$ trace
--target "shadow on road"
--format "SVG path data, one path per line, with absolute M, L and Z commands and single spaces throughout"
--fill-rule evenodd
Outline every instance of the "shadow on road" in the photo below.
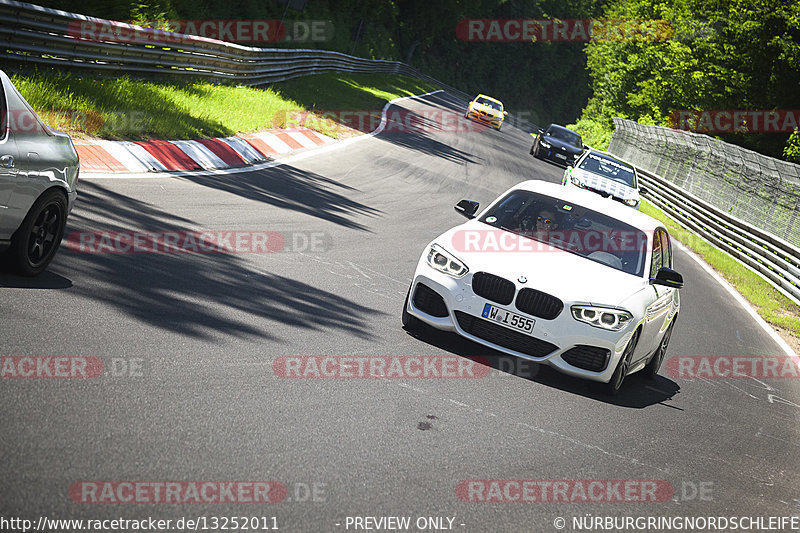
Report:
M 121 229 L 155 229 L 171 226 L 179 225 L 183 227 L 191 227 L 191 220 L 164 211 L 148 203 L 126 195 L 115 192 L 95 181 L 82 180 L 79 186 L 79 193 L 75 208 L 69 216 L 65 238 L 68 234 L 71 226 L 83 227 L 90 225 L 97 226 L 98 220 L 102 220 L 104 227 L 116 225 Z M 63 247 L 59 253 L 64 252 Z
M 384 141 L 431 156 L 459 164 L 471 163 L 476 164 L 481 163 L 481 158 L 434 139 L 433 134 L 447 133 L 472 135 L 484 132 L 488 127 L 463 118 L 464 109 L 459 108 L 452 97 L 443 93 L 436 93 L 390 106 L 387 112 L 387 121 L 384 131 L 377 137 Z M 410 106 L 419 107 L 420 102 L 431 107 L 422 111 L 410 109 Z
M 246 199 L 268 204 L 278 208 L 294 211 L 331 222 L 347 228 L 368 231 L 368 227 L 350 218 L 357 216 L 379 216 L 382 212 L 345 196 L 349 192 L 358 192 L 353 188 L 313 172 L 301 170 L 288 164 L 256 171 L 245 172 L 229 175 L 189 176 L 187 180 L 206 187 L 230 193 Z
M 340 329 L 360 338 L 371 339 L 372 335 L 364 325 L 383 313 L 320 287 L 275 274 L 257 266 L 243 254 L 223 253 L 165 253 L 162 246 L 161 252 L 111 253 L 112 248 L 82 247 L 74 234 L 72 240 L 64 242 L 50 268 L 38 278 L 31 279 L 0 275 L 0 287 L 63 288 L 82 298 L 109 306 L 124 314 L 124 319 L 133 319 L 160 329 L 206 339 L 217 338 L 221 335 L 275 339 L 277 326 L 286 325 L 303 330 Z M 198 225 L 191 220 L 170 214 L 135 198 L 112 192 L 95 182 L 84 182 L 81 190 L 80 207 L 69 222 L 65 236 L 79 228 L 83 232 L 124 230 L 128 232 L 138 230 L 153 232 L 196 230 Z
M 27 277 L 15 275 L 4 261 L 0 263 L 0 288 L 48 289 L 66 289 L 72 287 L 73 283 L 70 279 L 48 270 L 36 277 Z
M 545 364 L 540 364 L 502 353 L 469 340 L 452 333 L 443 332 L 427 327 L 414 337 L 438 348 L 462 357 L 477 358 L 480 363 L 485 364 L 496 370 L 546 386 L 606 403 L 623 407 L 641 409 L 665 402 L 679 393 L 680 388 L 677 383 L 661 375 L 652 381 L 644 378 L 640 372 L 627 377 L 622 389 L 617 396 L 610 396 L 604 390 L 604 384 L 584 380 L 563 374 Z M 678 408 L 667 404 L 662 404 L 669 407 Z
M 476 164 L 480 163 L 480 158 L 473 157 L 473 155 L 455 148 L 432 138 L 428 135 L 424 133 L 404 131 L 406 132 L 390 132 L 382 133 L 378 138 L 391 144 L 422 153 L 426 155 L 447 160 L 454 163 L 461 164 L 469 163 Z

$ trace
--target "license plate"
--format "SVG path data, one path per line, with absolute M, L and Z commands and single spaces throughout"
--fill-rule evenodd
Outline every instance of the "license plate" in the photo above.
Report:
M 566 159 L 566 156 L 562 154 L 558 153 L 554 155 L 557 157 L 555 158 Z
M 483 308 L 482 317 L 496 322 L 509 328 L 532 335 L 532 332 L 535 321 L 534 320 L 487 303 Z

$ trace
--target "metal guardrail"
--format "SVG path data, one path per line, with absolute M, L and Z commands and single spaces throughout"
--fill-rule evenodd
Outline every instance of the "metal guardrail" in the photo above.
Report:
M 673 218 L 705 239 L 718 248 L 728 253 L 754 271 L 794 302 L 800 305 L 800 249 L 785 241 L 734 217 L 700 199 L 658 176 L 639 169 L 642 184 L 649 190 L 645 197 Z
M 702 134 L 657 126 L 640 124 L 626 119 L 614 118 L 615 131 L 609 146 L 610 151 L 656 174 L 725 212 L 800 247 L 800 165 L 781 160 Z
M 138 26 L 43 7 L 13 0 L 0 0 L 0 58 L 5 61 L 90 72 L 96 74 L 114 75 L 120 72 L 136 77 L 185 77 L 225 81 L 255 86 L 284 81 L 303 76 L 334 71 L 406 75 L 437 85 L 452 95 L 467 102 L 473 97 L 402 62 L 360 58 L 333 51 L 250 47 L 202 37 L 149 29 Z M 146 32 L 146 39 L 109 39 L 81 38 L 81 24 L 94 24 L 96 28 L 118 28 L 130 34 L 136 31 Z M 539 127 L 518 115 L 508 115 L 507 122 L 533 132 Z M 90 36 L 99 38 L 103 32 L 89 32 Z
M 0 0 L 0 57 L 5 61 L 79 70 L 96 73 L 115 74 L 121 72 L 134 76 L 169 76 L 230 81 L 247 85 L 260 85 L 283 81 L 302 76 L 333 71 L 397 74 L 410 76 L 439 85 L 455 96 L 469 100 L 468 95 L 416 70 L 403 62 L 360 58 L 333 51 L 249 47 L 202 37 L 168 32 L 156 32 L 138 26 L 81 15 L 10 0 Z M 80 29 L 83 23 L 109 28 L 120 28 L 130 33 L 137 31 L 147 32 L 147 39 L 100 39 L 102 32 L 91 36 L 97 38 L 83 38 Z
M 800 304 L 800 248 L 787 241 L 736 217 L 713 205 L 670 181 L 627 160 L 638 169 L 641 184 L 647 191 L 644 196 L 668 215 L 716 247 L 726 252 L 759 275 L 795 303 Z M 625 161 L 624 155 L 612 153 L 613 143 L 608 152 Z

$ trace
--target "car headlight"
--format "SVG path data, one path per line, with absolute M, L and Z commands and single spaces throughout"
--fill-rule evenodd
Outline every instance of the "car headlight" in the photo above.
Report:
M 612 331 L 619 331 L 626 327 L 633 317 L 632 314 L 627 311 L 609 308 L 590 306 L 577 305 L 571 307 L 572 315 L 576 320 L 587 323 L 595 327 Z
M 573 175 L 574 176 L 570 176 L 570 179 L 571 183 L 581 188 L 586 188 L 586 186 L 582 183 L 580 179 Z
M 551 144 L 546 141 L 542 140 L 541 142 L 540 140 L 540 145 L 545 148 L 551 148 Z
M 439 246 L 433 243 L 428 251 L 427 260 L 428 264 L 435 269 L 457 278 L 463 277 L 469 270 L 465 264 Z
M 625 204 L 632 207 L 636 207 L 639 203 L 639 199 L 633 198 L 632 198 L 624 201 Z

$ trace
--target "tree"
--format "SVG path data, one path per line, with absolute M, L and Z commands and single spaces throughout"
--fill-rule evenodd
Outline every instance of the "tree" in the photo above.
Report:
M 634 119 L 649 115 L 659 124 L 668 125 L 670 113 L 680 110 L 751 110 L 796 109 L 800 83 L 800 4 L 774 0 L 718 0 L 712 3 L 701 0 L 663 0 L 653 3 L 640 0 L 618 0 L 607 9 L 606 17 L 614 19 L 651 19 L 665 21 L 672 33 L 647 40 L 595 41 L 587 46 L 587 63 L 591 72 L 593 95 L 602 104 L 587 106 L 583 118 L 608 124 L 609 115 L 616 114 Z M 717 135 L 722 139 L 778 157 L 782 152 L 789 133 L 729 133 Z M 592 116 L 600 108 L 604 114 Z

